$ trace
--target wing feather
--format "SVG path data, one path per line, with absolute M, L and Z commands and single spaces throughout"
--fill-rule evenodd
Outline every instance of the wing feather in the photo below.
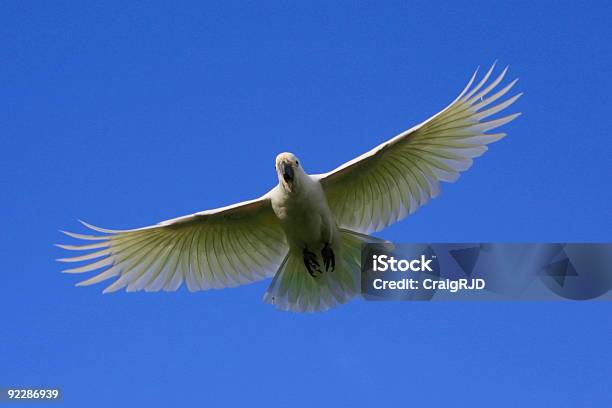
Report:
M 517 113 L 494 118 L 518 100 L 522 92 L 500 101 L 516 84 L 517 78 L 495 92 L 496 87 L 505 79 L 508 67 L 490 81 L 496 64 L 494 64 L 474 86 L 478 70 L 472 76 L 467 85 L 455 100 L 444 109 L 424 122 L 398 135 L 368 152 L 340 166 L 331 172 L 317 176 L 322 184 L 330 206 L 340 227 L 366 233 L 377 231 L 405 217 L 439 194 L 439 182 L 455 182 L 460 174 L 472 166 L 473 159 L 483 154 L 487 149 L 487 145 L 504 137 L 505 133 L 484 133 L 509 123 L 521 114 Z
M 128 291 L 175 291 L 184 281 L 190 291 L 205 290 L 212 288 L 231 287 L 256 281 L 274 275 L 287 251 L 287 245 L 281 228 L 271 208 L 269 197 L 265 195 L 261 198 L 213 210 L 209 210 L 162 222 L 152 226 L 129 230 L 113 230 L 98 227 L 82 221 L 83 225 L 101 235 L 87 235 L 61 231 L 70 237 L 87 241 L 100 241 L 95 243 L 82 245 L 57 245 L 63 249 L 73 251 L 92 251 L 82 255 L 57 259 L 61 262 L 91 262 L 63 271 L 69 273 L 83 273 L 103 269 L 94 276 L 80 282 L 77 286 L 87 286 L 117 277 L 103 292 L 113 292 L 124 288 Z

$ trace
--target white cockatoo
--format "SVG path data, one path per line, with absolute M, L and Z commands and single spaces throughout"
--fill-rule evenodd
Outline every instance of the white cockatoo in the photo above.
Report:
M 58 245 L 65 250 L 95 250 L 84 255 L 58 260 L 64 262 L 91 261 L 86 265 L 63 271 L 70 274 L 102 270 L 99 274 L 76 284 L 82 286 L 116 278 L 103 292 L 112 292 L 124 288 L 128 291 L 175 291 L 184 281 L 190 291 L 230 287 L 274 277 L 263 299 L 282 310 L 301 311 L 321 311 L 347 301 L 360 292 L 360 244 L 379 240 L 368 235 L 406 217 L 439 193 L 439 181 L 453 182 L 472 165 L 472 159 L 485 153 L 488 144 L 501 139 L 505 133 L 485 133 L 512 121 L 519 113 L 487 120 L 512 104 L 520 97 L 520 93 L 500 102 L 518 80 L 496 89 L 505 76 L 507 68 L 495 79 L 489 82 L 495 63 L 475 86 L 476 71 L 460 95 L 446 108 L 420 124 L 403 132 L 362 155 L 327 173 L 310 175 L 305 172 L 303 164 L 293 153 L 281 153 L 276 158 L 278 185 L 260 198 L 165 221 L 148 227 L 125 230 L 109 230 L 82 223 L 100 234 L 88 235 L 65 232 L 68 236 L 91 242 L 84 245 Z

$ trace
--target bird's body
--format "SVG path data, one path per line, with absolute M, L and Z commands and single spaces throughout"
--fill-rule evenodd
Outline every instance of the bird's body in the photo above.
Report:
M 334 255 L 340 250 L 340 234 L 332 213 L 328 205 L 326 197 L 319 180 L 305 173 L 297 158 L 292 153 L 283 153 L 277 156 L 277 162 L 292 166 L 294 177 L 290 184 L 279 173 L 279 183 L 270 193 L 271 206 L 280 223 L 289 246 L 289 251 L 297 256 L 308 252 L 313 259 L 313 265 L 325 265 L 324 249 L 329 248 Z
M 278 186 L 273 189 L 270 195 L 272 207 L 280 222 L 289 244 L 297 247 L 312 246 L 332 242 L 338 238 L 338 231 L 321 186 L 318 180 L 306 175 L 304 188 L 297 192 L 289 192 Z
M 447 107 L 424 122 L 398 135 L 328 173 L 308 175 L 295 155 L 285 152 L 276 157 L 278 185 L 257 199 L 169 220 L 149 227 L 127 230 L 107 230 L 83 223 L 88 227 L 105 235 L 88 235 L 65 232 L 71 237 L 91 242 L 85 245 L 58 245 L 66 250 L 95 251 L 83 255 L 59 260 L 63 262 L 92 262 L 64 272 L 79 273 L 102 269 L 101 273 L 77 284 L 82 286 L 117 278 L 104 292 L 111 292 L 124 288 L 128 291 L 176 290 L 184 281 L 190 291 L 229 287 L 274 277 L 263 299 L 283 310 L 302 311 L 321 311 L 349 300 L 359 293 L 361 250 L 362 243 L 381 241 L 368 235 L 402 219 L 439 194 L 439 182 L 455 182 L 460 173 L 471 166 L 473 159 L 487 151 L 487 145 L 502 138 L 504 133 L 484 133 L 516 119 L 518 114 L 484 120 L 511 105 L 521 94 L 493 104 L 513 87 L 516 80 L 492 94 L 493 89 L 503 80 L 506 70 L 488 84 L 492 66 L 482 80 L 472 88 L 476 72 L 461 94 Z

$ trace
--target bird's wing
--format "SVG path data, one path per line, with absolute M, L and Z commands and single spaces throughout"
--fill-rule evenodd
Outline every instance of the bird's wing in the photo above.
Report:
M 459 178 L 459 173 L 472 166 L 472 159 L 484 153 L 487 149 L 486 145 L 502 138 L 504 133 L 484 133 L 510 122 L 520 113 L 487 120 L 492 115 L 499 113 L 518 99 L 522 94 L 515 95 L 503 101 L 498 101 L 516 84 L 516 79 L 497 91 L 493 91 L 504 78 L 507 68 L 494 80 L 489 82 L 495 63 L 477 85 L 473 86 L 476 76 L 475 72 L 465 89 L 450 105 L 424 122 L 408 130 L 328 173 L 315 176 L 320 180 L 332 211 L 340 227 L 366 233 L 380 230 L 410 214 L 430 199 L 439 194 L 439 181 L 452 182 Z
M 86 235 L 64 232 L 71 237 L 94 242 L 86 245 L 57 245 L 66 250 L 95 250 L 90 253 L 77 257 L 58 259 L 63 262 L 91 261 L 86 265 L 64 271 L 68 273 L 83 273 L 105 268 L 102 272 L 77 285 L 89 285 L 111 278 L 118 277 L 104 292 L 112 292 L 127 286 L 127 291 L 144 290 L 148 291 L 175 290 L 185 281 L 190 291 L 229 287 L 256 281 L 274 275 L 287 251 L 284 235 L 271 207 L 270 200 L 267 195 L 258 199 L 173 219 L 149 227 L 127 230 L 107 230 L 84 223 L 88 228 L 105 235 Z

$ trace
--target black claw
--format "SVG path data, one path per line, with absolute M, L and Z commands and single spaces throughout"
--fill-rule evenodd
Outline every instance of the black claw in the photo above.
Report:
M 318 262 L 315 254 L 311 252 L 306 248 L 304 248 L 303 253 L 304 264 L 308 271 L 308 272 L 313 278 L 318 276 L 323 272 L 320 270 L 320 266 Z
M 326 243 L 321 253 L 324 261 L 325 270 L 329 272 L 331 266 L 332 273 L 335 269 L 335 255 L 332 249 L 329 244 L 330 243 Z

